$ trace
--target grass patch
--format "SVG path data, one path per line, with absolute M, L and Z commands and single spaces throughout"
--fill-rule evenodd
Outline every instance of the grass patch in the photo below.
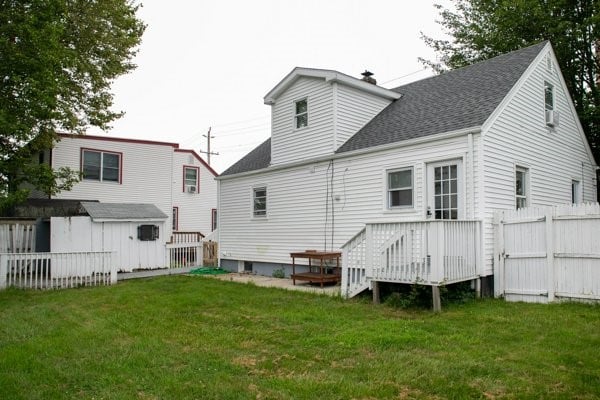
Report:
M 215 399 L 283 399 L 478 398 L 568 398 L 591 399 L 600 397 L 600 360 L 596 353 L 600 345 L 600 307 L 581 304 L 532 305 L 490 300 L 447 306 L 441 314 L 415 310 L 405 311 L 384 305 L 378 306 L 305 293 L 264 288 L 200 277 L 173 276 L 129 281 L 108 287 L 42 292 L 9 290 L 0 293 L 0 398 L 17 399 L 89 398 L 104 399 L 171 399 L 192 398 Z

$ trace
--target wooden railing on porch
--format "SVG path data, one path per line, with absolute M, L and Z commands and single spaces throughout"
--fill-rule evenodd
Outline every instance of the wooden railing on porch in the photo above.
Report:
M 476 278 L 481 251 L 481 221 L 434 220 L 427 221 L 392 223 L 377 223 L 369 224 L 343 246 L 342 269 L 342 294 L 347 297 L 351 297 L 370 287 L 372 281 L 430 285 L 437 286 Z

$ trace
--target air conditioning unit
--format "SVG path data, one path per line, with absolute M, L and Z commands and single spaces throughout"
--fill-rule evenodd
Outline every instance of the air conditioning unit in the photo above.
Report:
M 545 113 L 545 117 L 546 125 L 551 127 L 558 126 L 559 122 L 559 114 L 557 111 L 551 110 L 546 110 Z
M 187 188 L 187 192 L 190 193 L 196 193 L 196 186 L 188 186 Z

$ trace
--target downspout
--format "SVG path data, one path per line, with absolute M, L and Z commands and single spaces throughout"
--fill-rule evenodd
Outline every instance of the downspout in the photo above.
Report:
M 475 211 L 476 207 L 475 194 L 475 171 L 474 162 L 475 158 L 473 133 L 469 133 L 467 136 L 468 148 L 469 160 L 468 158 L 469 166 L 469 172 L 471 177 L 470 181 L 471 191 L 470 201 L 471 205 L 471 213 L 470 218 L 475 219 L 476 212 Z
M 476 215 L 475 206 L 476 208 L 475 192 L 476 194 L 475 186 L 476 182 L 475 175 L 475 168 L 474 164 L 475 158 L 475 150 L 473 134 L 469 133 L 467 136 L 468 151 L 469 157 L 469 168 L 471 179 L 470 178 L 471 194 L 470 198 L 471 208 L 471 219 L 475 220 Z M 481 278 L 479 277 L 475 279 L 475 287 L 476 297 L 479 298 L 481 297 Z M 482 252 L 483 232 L 482 225 L 479 230 L 479 237 L 477 241 L 480 245 L 476 247 L 478 252 Z M 484 257 L 479 257 L 479 263 L 481 263 Z M 477 253 L 474 258 L 477 259 Z

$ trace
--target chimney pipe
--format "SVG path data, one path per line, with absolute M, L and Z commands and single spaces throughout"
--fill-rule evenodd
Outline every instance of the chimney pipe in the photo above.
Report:
M 376 85 L 377 81 L 372 77 L 373 73 L 367 70 L 360 74 L 364 77 L 360 80 L 362 80 L 366 82 L 371 84 Z

